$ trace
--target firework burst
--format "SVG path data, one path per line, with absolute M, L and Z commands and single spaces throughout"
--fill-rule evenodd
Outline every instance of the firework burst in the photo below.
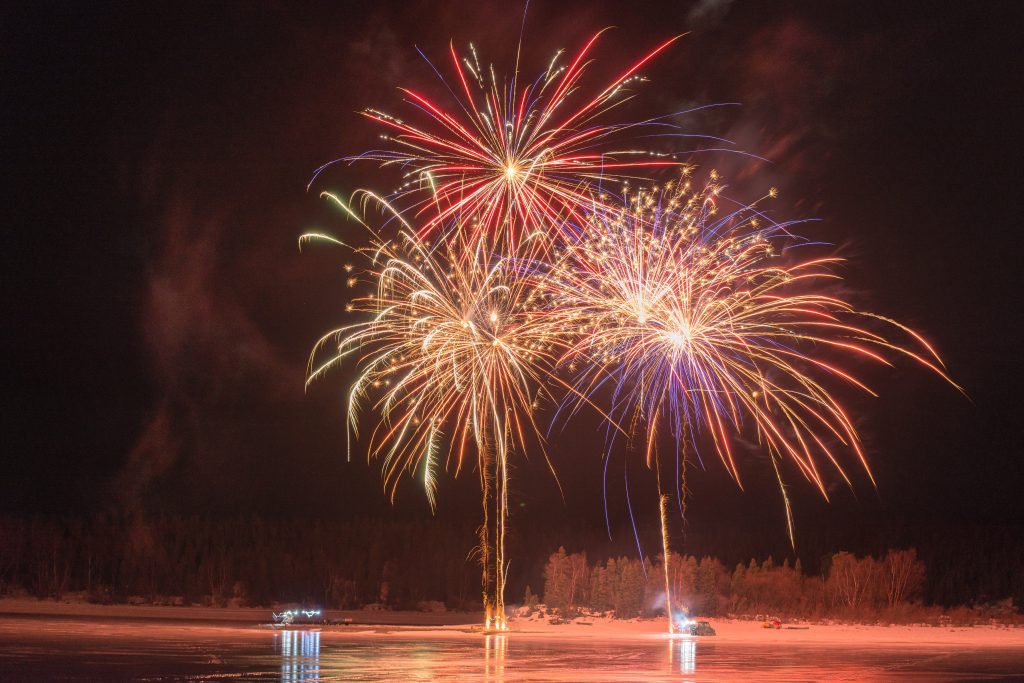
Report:
M 504 546 L 509 454 L 540 434 L 534 419 L 534 407 L 544 397 L 545 377 L 554 366 L 558 341 L 534 305 L 539 299 L 512 256 L 492 254 L 480 241 L 467 258 L 468 245 L 451 242 L 434 248 L 404 230 L 395 242 L 381 241 L 361 250 L 368 258 L 369 268 L 355 279 L 374 282 L 375 293 L 355 299 L 347 308 L 364 319 L 326 334 L 315 346 L 309 361 L 307 386 L 354 354 L 358 370 L 347 397 L 349 435 L 359 437 L 359 410 L 366 408 L 379 417 L 369 436 L 368 455 L 381 458 L 385 486 L 393 500 L 401 474 L 420 477 L 432 507 L 435 503 L 436 471 L 442 462 L 457 474 L 468 458 L 474 457 L 481 480 L 485 518 L 481 531 L 481 559 L 484 566 L 484 595 L 489 627 L 505 629 L 503 591 L 506 568 Z M 319 233 L 303 236 L 303 242 L 314 239 L 335 240 Z
M 852 358 L 887 364 L 906 356 L 950 381 L 937 354 L 919 334 L 888 318 L 859 311 L 834 292 L 836 257 L 797 259 L 807 245 L 757 206 L 730 203 L 715 173 L 698 186 L 677 155 L 629 148 L 626 136 L 711 137 L 682 134 L 662 118 L 630 123 L 607 123 L 609 112 L 627 99 L 641 69 L 676 39 L 657 45 L 591 96 L 583 95 L 583 79 L 600 32 L 563 66 L 560 52 L 533 81 L 520 82 L 518 56 L 511 78 L 500 79 L 481 64 L 474 47 L 464 59 L 451 47 L 451 83 L 435 69 L 452 96 L 447 106 L 411 89 L 402 90 L 414 111 L 408 120 L 370 108 L 363 114 L 388 130 L 386 147 L 337 161 L 367 160 L 403 170 L 402 185 L 385 198 L 360 190 L 363 200 L 377 200 L 400 226 L 396 240 L 377 238 L 363 253 L 369 265 L 349 283 L 372 283 L 374 293 L 355 299 L 347 308 L 360 319 L 325 335 L 311 352 L 308 384 L 349 359 L 357 370 L 347 397 L 349 447 L 360 431 L 360 411 L 374 414 L 367 457 L 381 459 L 385 487 L 393 500 L 402 474 L 420 478 L 431 506 L 436 506 L 437 472 L 474 463 L 480 475 L 484 514 L 480 543 L 487 628 L 504 629 L 505 537 L 510 453 L 543 442 L 535 412 L 555 388 L 562 396 L 559 414 L 606 397 L 609 448 L 619 432 L 641 443 L 647 465 L 657 472 L 667 598 L 669 549 L 659 441 L 675 440 L 676 494 L 682 507 L 687 447 L 708 442 L 732 477 L 743 486 L 733 444 L 741 436 L 754 438 L 769 455 L 786 507 L 790 541 L 793 537 L 792 516 L 782 474 L 784 462 L 795 468 L 827 498 L 827 467 L 849 484 L 841 452 L 851 452 L 874 482 L 853 422 L 836 395 L 841 384 L 872 391 L 845 366 Z M 625 187 L 666 166 L 683 167 L 680 180 L 609 200 L 608 184 Z M 300 240 L 337 239 L 314 233 Z M 337 201 L 348 214 L 362 222 L 356 211 Z
M 570 102 L 577 93 L 600 33 L 593 35 L 567 66 L 560 66 L 560 52 L 538 78 L 521 86 L 517 66 L 511 79 L 499 81 L 492 67 L 484 69 L 472 45 L 469 58 L 460 58 L 452 46 L 450 52 L 454 84 L 447 85 L 456 106 L 448 108 L 411 89 L 401 89 L 416 111 L 416 123 L 371 108 L 363 114 L 390 130 L 391 149 L 375 150 L 345 160 L 369 160 L 405 169 L 405 179 L 394 199 L 417 221 L 419 238 L 432 238 L 453 228 L 469 231 L 471 244 L 481 236 L 494 245 L 506 243 L 513 250 L 525 234 L 549 235 L 565 220 L 582 221 L 594 202 L 594 188 L 609 177 L 618 179 L 659 166 L 678 165 L 675 161 L 650 151 L 612 148 L 624 141 L 623 131 L 641 126 L 670 125 L 653 121 L 622 124 L 601 123 L 608 111 L 626 99 L 631 85 L 641 79 L 636 73 L 676 39 L 668 40 L 644 55 L 595 95 L 573 107 Z
M 861 311 L 828 292 L 837 258 L 796 259 L 791 225 L 772 222 L 756 205 L 741 205 L 727 211 L 716 173 L 708 184 L 695 187 L 686 171 L 681 179 L 660 190 L 631 194 L 615 212 L 597 211 L 583 229 L 583 240 L 566 250 L 551 272 L 553 324 L 580 332 L 561 361 L 574 371 L 574 387 L 582 396 L 609 387 L 609 416 L 635 433 L 645 424 L 644 450 L 647 464 L 657 463 L 657 444 L 663 431 L 676 441 L 676 454 L 697 433 L 706 434 L 723 464 L 737 482 L 741 482 L 732 441 L 749 428 L 769 454 L 781 483 L 779 461 L 786 458 L 827 498 L 823 467 L 830 466 L 849 484 L 838 450 L 851 450 L 870 476 L 868 464 L 852 421 L 830 387 L 837 382 L 872 391 L 841 364 L 852 357 L 890 365 L 892 356 L 907 356 L 949 380 L 936 353 L 916 332 L 887 318 Z M 882 323 L 905 340 L 899 344 L 869 328 Z

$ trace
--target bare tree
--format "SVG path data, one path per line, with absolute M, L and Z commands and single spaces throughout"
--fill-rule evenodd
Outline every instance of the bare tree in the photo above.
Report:
M 589 585 L 589 569 L 585 553 L 574 553 L 568 556 L 568 607 L 572 608 L 585 601 L 587 597 L 585 593 Z
M 870 599 L 872 586 L 876 579 L 878 567 L 876 561 L 870 557 L 858 558 L 847 552 L 841 552 L 833 555 L 829 578 L 829 582 L 833 599 L 839 604 L 852 610 L 856 610 Z
M 894 607 L 918 594 L 924 584 L 925 570 L 923 562 L 917 559 L 917 553 L 915 547 L 901 550 L 890 549 L 883 562 L 887 602 L 890 607 Z

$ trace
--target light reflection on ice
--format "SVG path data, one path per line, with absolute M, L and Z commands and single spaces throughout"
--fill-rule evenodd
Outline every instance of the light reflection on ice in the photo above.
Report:
M 505 672 L 505 658 L 507 650 L 507 636 L 501 635 L 485 635 L 485 667 L 484 672 L 486 681 L 503 681 Z
M 320 631 L 298 631 L 286 630 L 275 634 L 277 641 L 276 645 L 280 652 L 281 660 L 281 683 L 308 683 L 320 681 Z
M 670 658 L 676 665 L 677 670 L 681 673 L 688 674 L 695 673 L 697 666 L 697 644 L 695 640 L 688 638 L 678 638 L 668 640 L 670 651 Z

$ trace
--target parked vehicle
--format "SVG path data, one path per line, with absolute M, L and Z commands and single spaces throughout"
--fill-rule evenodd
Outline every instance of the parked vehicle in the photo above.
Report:
M 689 625 L 690 635 L 695 636 L 712 636 L 716 635 L 716 632 L 707 620 L 701 620 L 699 621 L 692 621 Z

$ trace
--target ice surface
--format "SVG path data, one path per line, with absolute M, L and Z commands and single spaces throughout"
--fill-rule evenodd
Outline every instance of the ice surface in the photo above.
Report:
M 44 617 L 0 617 L 0 680 L 5 681 L 280 681 L 284 683 L 331 681 L 646 681 L 806 681 L 829 680 L 886 681 L 1024 680 L 1024 633 L 1019 629 L 941 629 L 937 628 L 824 626 L 798 631 L 766 631 L 751 623 L 715 621 L 718 637 L 669 639 L 659 632 L 658 622 L 597 623 L 558 627 L 541 624 L 522 624 L 508 636 L 484 636 L 467 628 L 353 627 L 318 630 L 278 630 L 242 624 L 48 616 Z

